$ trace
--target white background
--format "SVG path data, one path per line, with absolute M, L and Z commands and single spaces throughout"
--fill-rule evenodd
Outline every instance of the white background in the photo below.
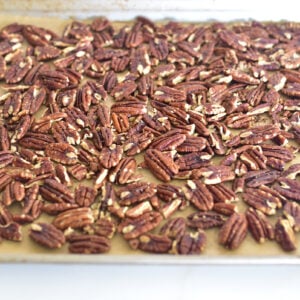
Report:
M 299 299 L 300 285 L 300 266 L 270 266 L 248 266 L 244 265 L 232 266 L 160 266 L 92 265 L 53 265 L 13 264 L 11 265 L 0 265 L 0 299 L 10 300 L 57 299 L 73 300 L 110 299 L 130 300 L 135 299 L 145 300 L 170 299 L 174 300 L 185 299 L 189 300 L 216 299 L 221 300 L 228 299 L 232 300 L 237 299 L 241 300 L 268 299 L 274 300 L 281 299 Z

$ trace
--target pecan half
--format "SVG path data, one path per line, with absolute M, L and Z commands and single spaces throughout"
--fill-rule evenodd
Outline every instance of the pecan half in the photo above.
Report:
M 123 235 L 125 239 L 132 239 L 137 237 L 153 229 L 158 226 L 158 224 L 162 221 L 162 217 L 160 213 L 156 212 L 148 212 L 137 218 L 131 219 L 126 219 L 120 223 L 118 227 L 118 231 Z
M 294 230 L 294 231 L 299 232 L 300 230 L 300 205 L 294 202 L 287 202 L 284 206 L 283 214 L 287 219 Z
M 289 221 L 284 219 L 279 219 L 276 224 L 275 227 L 275 238 L 276 240 L 280 245 L 284 251 L 292 251 L 296 250 L 296 238 L 293 230 L 291 226 Z
M 65 242 L 65 237 L 62 231 L 58 229 L 54 226 L 52 224 L 44 223 L 32 223 L 29 235 L 33 241 L 34 240 L 37 243 L 43 246 L 51 249 L 60 248 Z
M 53 179 L 46 179 L 43 184 L 40 188 L 40 192 L 43 198 L 48 201 L 56 203 L 63 203 L 61 202 L 70 203 L 74 203 L 74 199 L 73 194 L 66 186 L 60 183 Z
M 139 236 L 138 238 L 130 240 L 129 242 L 130 246 L 134 249 L 139 249 L 146 252 L 157 253 L 167 253 L 171 250 L 172 246 L 172 241 L 169 237 L 165 236 L 163 236 L 147 233 L 149 234 L 144 234 Z
M 47 145 L 45 148 L 45 154 L 53 160 L 59 163 L 65 164 L 68 165 L 72 165 L 76 163 L 78 158 L 76 148 L 66 143 L 54 143 Z
M 188 180 L 186 185 L 183 189 L 183 193 L 187 200 L 189 200 L 194 206 L 200 210 L 207 211 L 211 210 L 213 206 L 213 197 L 212 195 L 205 185 L 199 180 Z
M 53 220 L 52 224 L 59 229 L 64 230 L 70 227 L 74 229 L 79 228 L 83 228 L 83 227 L 93 223 L 94 219 L 93 214 L 91 209 L 86 207 L 81 207 L 83 208 L 76 208 L 65 211 L 56 216 L 57 217 Z
M 224 245 L 225 247 L 233 250 L 238 248 L 244 240 L 247 234 L 247 229 L 248 225 L 247 220 L 244 214 L 240 214 L 236 213 L 229 218 L 221 228 L 219 232 L 219 240 L 220 244 Z
M 111 243 L 110 240 L 103 236 L 95 235 L 76 234 L 72 234 L 68 236 L 67 235 L 67 240 L 69 243 L 69 251 L 72 253 L 90 254 L 105 253 L 109 251 L 111 247 Z
M 207 229 L 215 227 L 219 227 L 223 225 L 225 221 L 225 217 L 218 213 L 210 211 L 211 212 L 198 212 L 190 214 L 187 218 L 187 226 L 198 229 Z
M 0 225 L 0 237 L 4 239 L 14 241 L 18 241 L 18 242 L 22 240 L 22 234 L 21 227 L 18 223 L 14 222 L 12 222 L 4 225 Z
M 249 208 L 246 213 L 246 215 L 248 223 L 249 230 L 255 240 L 259 243 L 263 243 L 266 239 L 273 240 L 275 236 L 274 231 L 274 229 L 271 224 L 266 217 L 261 211 L 253 209 L 254 208 Z
M 207 240 L 205 232 L 201 230 L 199 230 L 195 232 L 186 232 L 182 237 L 175 245 L 175 253 L 186 255 L 189 254 L 189 255 L 193 255 L 202 253 L 206 245 Z
M 162 152 L 158 150 L 154 149 L 148 149 L 145 154 L 144 156 L 145 162 L 150 171 L 152 172 L 154 176 L 163 181 L 166 182 L 170 181 L 172 177 L 178 173 L 178 167 L 174 162 L 172 158 L 166 155 Z
M 186 222 L 184 218 L 180 217 L 176 218 L 174 218 L 167 221 L 160 230 L 160 234 L 166 236 L 171 239 L 176 240 L 180 240 L 184 234 L 186 229 Z

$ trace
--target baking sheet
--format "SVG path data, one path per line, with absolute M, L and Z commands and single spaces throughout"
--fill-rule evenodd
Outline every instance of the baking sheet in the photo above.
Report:
M 208 243 L 202 255 L 196 256 L 155 255 L 131 250 L 126 241 L 118 234 L 112 239 L 112 249 L 108 254 L 94 255 L 76 255 L 67 253 L 67 244 L 60 249 L 52 250 L 46 249 L 31 241 L 27 236 L 28 224 L 23 231 L 23 241 L 19 243 L 8 241 L 3 241 L 0 245 L 0 262 L 58 262 L 99 263 L 189 263 L 193 264 L 230 263 L 300 263 L 299 257 L 300 251 L 300 240 L 298 235 L 298 249 L 292 253 L 284 253 L 278 245 L 274 242 L 266 241 L 263 245 L 257 244 L 249 234 L 240 247 L 234 251 L 228 251 L 218 243 L 218 229 L 211 229 L 206 231 Z M 64 20 L 53 18 L 41 18 L 10 16 L 0 16 L 0 27 L 14 22 L 35 24 L 52 30 L 60 34 L 65 26 L 71 20 Z M 183 214 L 187 214 L 191 212 L 193 208 L 188 208 Z M 240 212 L 245 208 L 240 200 Z M 44 215 L 38 220 L 42 220 L 49 217 Z M 300 155 L 294 162 L 300 161 Z

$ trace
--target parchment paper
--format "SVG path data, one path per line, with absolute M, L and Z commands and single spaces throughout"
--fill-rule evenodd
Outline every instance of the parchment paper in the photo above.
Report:
M 69 262 L 81 262 L 85 261 L 92 262 L 145 262 L 149 263 L 154 262 L 164 263 L 168 262 L 177 263 L 185 262 L 199 263 L 215 261 L 226 263 L 226 261 L 234 262 L 235 258 L 243 262 L 251 261 L 257 258 L 272 258 L 272 262 L 279 262 L 283 259 L 295 258 L 299 256 L 300 252 L 300 238 L 298 235 L 298 249 L 292 253 L 284 253 L 275 241 L 267 241 L 263 244 L 257 244 L 249 233 L 245 240 L 237 250 L 233 251 L 228 251 L 218 243 L 218 229 L 212 229 L 206 230 L 208 243 L 205 250 L 202 255 L 186 258 L 175 256 L 170 257 L 169 255 L 164 256 L 148 254 L 140 251 L 135 251 L 130 248 L 125 240 L 117 233 L 113 239 L 111 251 L 107 254 L 93 255 L 73 255 L 68 253 L 67 244 L 60 249 L 54 250 L 49 250 L 38 245 L 27 237 L 27 231 L 30 225 L 23 226 L 23 241 L 19 243 L 4 240 L 0 245 L 0 261 L 18 261 Z M 12 16 L 0 16 L 0 27 L 15 22 L 26 24 L 32 24 L 47 28 L 52 30 L 59 34 L 62 33 L 63 27 L 71 21 L 52 18 L 44 18 Z M 187 215 L 194 210 L 190 207 L 183 212 L 174 214 L 172 217 L 179 215 Z M 145 180 L 154 181 L 156 180 L 146 171 L 141 171 L 146 176 Z M 240 200 L 238 205 L 241 212 L 247 207 Z M 49 216 L 43 214 L 38 221 L 51 220 Z M 299 155 L 293 162 L 300 162 Z M 118 23 L 118 27 L 125 23 Z M 274 222 L 276 218 L 269 218 Z

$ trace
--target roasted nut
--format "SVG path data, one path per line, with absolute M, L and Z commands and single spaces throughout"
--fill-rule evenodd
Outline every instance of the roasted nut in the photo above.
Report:
M 219 227 L 223 225 L 225 221 L 225 217 L 218 213 L 209 211 L 211 212 L 198 212 L 190 214 L 187 218 L 187 226 L 191 227 L 192 228 L 203 229 L 207 229 L 215 227 Z
M 274 238 L 274 229 L 271 224 L 266 217 L 261 211 L 253 209 L 254 208 L 249 208 L 246 213 L 246 215 L 248 223 L 249 230 L 251 233 L 254 239 L 259 243 L 263 243 L 266 239 L 273 240 Z
M 193 255 L 202 253 L 206 245 L 206 235 L 203 230 L 198 230 L 198 231 L 191 233 L 193 232 L 186 232 L 182 237 L 175 245 L 176 248 L 175 253 L 186 255 L 186 254 Z
M 283 250 L 288 251 L 292 251 L 296 250 L 296 240 L 295 235 L 291 226 L 288 220 L 283 219 L 279 219 L 276 224 L 275 227 L 275 238 L 278 243 L 279 243 Z
M 72 253 L 93 254 L 102 253 L 108 252 L 110 250 L 111 246 L 110 240 L 105 237 L 97 235 L 74 234 L 72 234 L 68 236 L 67 235 L 67 240 L 69 243 L 69 251 Z
M 63 232 L 61 231 L 51 224 L 45 223 L 32 223 L 30 231 L 29 236 L 37 243 L 45 247 L 53 249 L 56 248 L 60 248 L 65 242 L 65 238 Z
M 171 157 L 168 156 L 161 152 L 161 151 L 153 149 L 148 149 L 150 150 L 147 150 L 144 156 L 145 161 L 147 165 L 147 166 L 153 174 L 154 175 L 159 179 L 166 182 L 170 181 L 172 177 L 178 173 L 178 168 Z
M 169 237 L 151 234 L 147 233 L 149 234 L 144 234 L 139 236 L 138 238 L 130 240 L 129 242 L 130 246 L 134 249 L 139 249 L 143 251 L 154 253 L 168 253 L 171 249 L 172 245 L 172 241 Z
M 188 180 L 186 185 L 183 189 L 183 192 L 187 200 L 189 200 L 194 206 L 200 210 L 207 211 L 211 210 L 213 206 L 213 197 L 212 195 L 205 185 L 199 180 Z
M 241 214 L 235 213 L 227 220 L 220 230 L 219 235 L 219 240 L 220 244 L 224 245 L 225 247 L 233 250 L 239 247 L 245 238 L 247 234 L 247 226 L 248 228 L 247 220 L 244 214 Z

